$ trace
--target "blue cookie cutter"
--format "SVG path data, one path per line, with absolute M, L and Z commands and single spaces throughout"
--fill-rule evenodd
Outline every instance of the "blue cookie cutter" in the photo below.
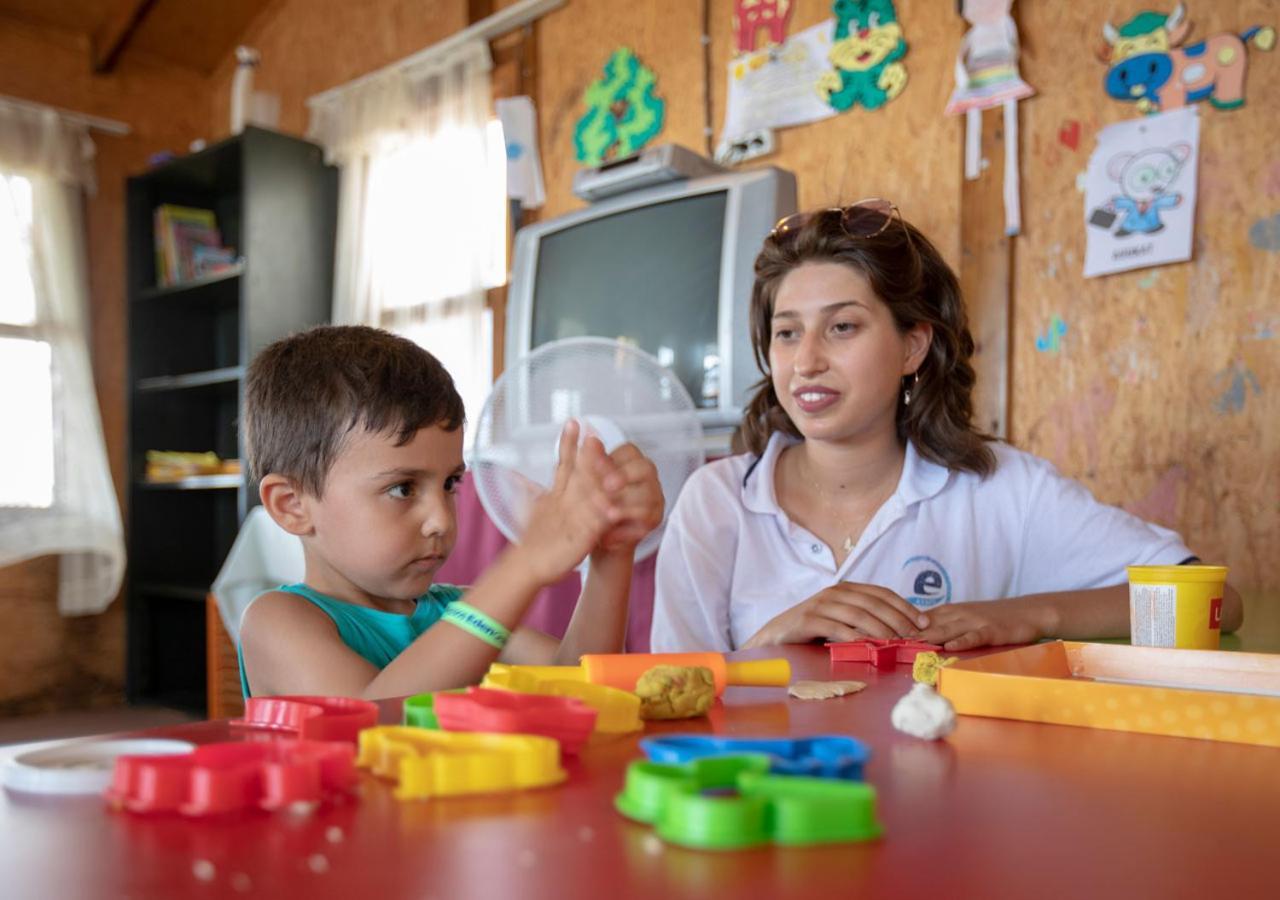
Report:
M 777 775 L 789 775 L 862 781 L 863 768 L 870 756 L 870 749 L 857 739 L 843 736 L 821 736 L 793 739 L 727 738 L 685 734 L 648 738 L 640 740 L 640 748 L 652 762 L 673 765 L 678 765 L 702 758 L 749 754 L 764 754 L 770 758 L 770 773 Z

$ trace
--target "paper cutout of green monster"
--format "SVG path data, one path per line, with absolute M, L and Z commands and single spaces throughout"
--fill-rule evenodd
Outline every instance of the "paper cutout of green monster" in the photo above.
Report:
M 643 66 L 630 48 L 622 47 L 613 53 L 603 68 L 604 77 L 592 83 L 585 91 L 584 98 L 588 111 L 577 123 L 574 133 L 575 156 L 578 161 L 591 166 L 634 154 L 660 132 L 664 124 L 665 101 L 655 95 L 656 76 L 652 70 Z
M 835 110 L 846 111 L 858 103 L 868 109 L 877 109 L 900 94 L 907 82 L 907 72 L 900 60 L 908 50 L 892 0 L 835 0 L 832 7 L 836 20 L 833 42 L 828 58 L 835 68 L 821 77 L 817 86 L 820 94 Z

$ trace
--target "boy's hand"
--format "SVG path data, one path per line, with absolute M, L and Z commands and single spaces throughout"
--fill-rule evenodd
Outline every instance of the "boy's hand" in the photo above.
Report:
M 655 464 L 634 445 L 627 443 L 616 448 L 609 456 L 623 480 L 621 488 L 613 494 L 614 503 L 620 509 L 622 518 L 610 527 L 598 543 L 594 552 L 605 553 L 632 553 L 636 545 L 662 523 L 665 503 Z
M 891 590 L 875 585 L 842 582 L 823 590 L 772 619 L 745 643 L 741 649 L 785 643 L 802 643 L 817 639 L 836 642 L 855 640 L 868 637 L 883 638 L 918 638 L 920 629 L 930 626 L 932 614 L 926 616 Z
M 553 583 L 580 563 L 612 525 L 623 519 L 622 507 L 616 499 L 626 480 L 597 437 L 589 436 L 579 445 L 580 425 L 572 420 L 564 426 L 559 443 L 559 459 L 552 486 L 535 501 L 519 548 L 527 564 L 543 585 Z
M 1040 623 L 1042 617 L 1036 608 L 1022 601 L 1001 601 L 967 602 L 942 605 L 929 612 L 930 624 L 917 638 L 923 641 L 942 645 L 946 651 L 963 651 L 985 646 L 1030 643 L 1046 636 L 1049 630 Z

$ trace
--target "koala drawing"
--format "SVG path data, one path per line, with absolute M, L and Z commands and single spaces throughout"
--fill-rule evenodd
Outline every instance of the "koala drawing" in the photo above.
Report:
M 1181 193 L 1169 191 L 1193 151 L 1189 143 L 1178 143 L 1167 147 L 1148 148 L 1135 153 L 1119 153 L 1110 160 L 1107 167 L 1108 176 L 1119 184 L 1121 193 L 1111 198 L 1107 207 L 1124 217 L 1114 233 L 1118 238 L 1133 234 L 1152 234 L 1162 230 L 1161 211 L 1179 206 L 1183 198 Z

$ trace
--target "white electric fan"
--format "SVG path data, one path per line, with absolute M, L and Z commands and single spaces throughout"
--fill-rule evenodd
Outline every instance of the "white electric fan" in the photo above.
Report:
M 656 464 L 668 515 L 685 480 L 705 459 L 701 425 L 689 393 L 675 375 L 652 356 L 631 345 L 605 338 L 577 337 L 550 342 L 529 353 L 500 377 L 480 414 L 468 463 L 483 507 L 500 531 L 516 544 L 525 530 L 533 501 L 553 483 L 560 433 L 567 420 L 576 419 L 600 438 L 609 452 L 624 442 L 632 442 Z M 641 541 L 636 550 L 637 561 L 655 552 L 661 538 L 661 526 Z

